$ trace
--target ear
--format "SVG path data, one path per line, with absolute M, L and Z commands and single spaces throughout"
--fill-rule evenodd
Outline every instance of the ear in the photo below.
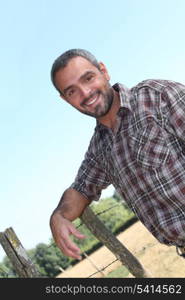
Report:
M 106 67 L 103 62 L 99 62 L 99 65 L 101 73 L 104 74 L 105 77 L 109 82 L 110 78 L 110 77 Z

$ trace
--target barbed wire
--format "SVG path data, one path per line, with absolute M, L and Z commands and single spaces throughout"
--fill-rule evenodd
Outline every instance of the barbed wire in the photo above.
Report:
M 99 216 L 116 207 L 124 205 L 122 204 L 124 203 L 119 203 L 117 204 L 116 204 L 95 214 L 97 216 Z M 117 259 L 113 261 L 98 271 L 92 274 L 87 278 L 89 278 L 95 275 L 100 272 L 104 271 L 106 269 L 115 262 L 119 260 Z M 11 269 L 10 272 L 8 272 L 4 271 L 2 267 L 0 265 L 0 268 L 2 271 L 6 276 L 7 277 L 14 275 Z M 36 258 L 36 254 L 37 256 L 36 252 L 30 259 L 32 260 L 30 261 L 37 263 L 35 262 Z M 76 226 L 77 229 L 81 227 L 82 225 L 86 225 L 82 222 L 80 222 L 80 224 Z M 48 248 L 52 247 L 55 243 L 56 242 L 51 242 L 53 243 L 49 243 L 51 244 L 46 247 Z M 65 273 L 65 270 L 64 271 Z
M 117 261 L 119 260 L 117 259 L 116 259 L 104 267 L 100 269 L 100 270 L 95 272 L 92 274 L 87 277 L 90 278 L 95 275 L 99 273 L 104 271 L 106 269 L 111 265 Z
M 113 264 L 117 261 L 119 260 L 117 259 L 114 260 L 104 267 L 93 273 L 86 278 L 90 278 L 95 275 L 102 272 L 107 269 L 107 268 Z M 15 277 L 14 273 L 12 271 L 8 272 L 6 272 L 0 265 L 0 269 L 3 273 L 4 275 L 5 273 L 6 278 Z M 66 271 L 68 270 L 64 270 L 63 273 Z M 1 275 L 0 277 L 1 279 Z
M 95 214 L 97 216 L 99 216 L 112 209 L 121 205 L 124 205 L 121 203 L 117 204 L 116 204 L 102 211 Z M 84 224 L 82 221 L 76 228 L 78 229 L 80 226 L 84 225 Z
M 121 203 L 117 203 L 119 204 L 116 204 L 102 211 L 95 214 L 97 216 L 99 216 L 112 209 L 119 206 L 124 205 Z M 82 222 L 80 222 L 80 224 L 76 226 L 77 229 L 81 227 L 81 226 L 85 224 Z M 48 248 L 52 247 L 55 243 L 56 242 L 52 242 L 51 244 L 46 247 Z M 34 259 L 35 255 L 34 256 L 30 259 Z

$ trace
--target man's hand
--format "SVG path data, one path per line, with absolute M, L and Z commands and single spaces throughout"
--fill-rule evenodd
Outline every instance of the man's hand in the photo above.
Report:
M 53 236 L 54 239 L 57 245 L 64 254 L 73 258 L 81 260 L 80 259 L 82 258 L 80 254 L 81 250 L 71 241 L 70 236 L 71 235 L 75 236 L 77 238 L 81 239 L 85 238 L 85 236 L 79 232 L 71 222 L 62 216 L 61 215 L 58 211 L 55 211 L 50 220 L 50 225 Z

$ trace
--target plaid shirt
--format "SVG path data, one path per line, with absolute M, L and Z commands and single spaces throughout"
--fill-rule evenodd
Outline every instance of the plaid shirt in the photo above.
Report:
M 70 186 L 84 195 L 90 200 L 98 200 L 101 194 L 101 190 L 112 184 L 118 192 L 133 210 L 140 220 L 157 239 L 162 243 L 170 245 L 185 246 L 185 86 L 176 82 L 164 80 L 146 80 L 129 90 L 124 86 L 120 84 L 116 84 L 112 87 L 119 92 L 121 103 L 120 109 L 117 114 L 117 127 L 114 132 L 98 122 L 93 135 L 87 152 L 76 177 L 75 182 Z

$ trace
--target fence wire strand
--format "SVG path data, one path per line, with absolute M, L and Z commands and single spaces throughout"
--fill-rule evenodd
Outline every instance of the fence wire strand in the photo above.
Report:
M 92 274 L 87 277 L 90 278 L 95 275 L 103 271 L 109 267 L 111 265 L 117 261 L 119 260 L 117 259 L 116 259 L 104 267 L 100 269 L 100 270 L 95 272 Z
M 119 204 L 116 204 L 104 210 L 97 213 L 96 212 L 96 216 L 99 216 L 116 207 L 123 205 L 122 203 L 117 203 Z M 87 226 L 82 222 L 80 222 L 80 224 L 75 227 L 78 229 L 83 225 Z M 48 248 L 52 247 L 55 243 L 56 242 L 52 242 L 51 244 L 46 247 Z M 35 260 L 36 254 L 31 258 L 31 260 Z
M 117 259 L 116 259 L 104 267 L 90 275 L 87 277 L 89 278 L 97 274 L 98 273 L 102 272 L 106 269 L 111 265 L 117 261 L 119 260 Z M 120 203 L 116 204 L 104 210 L 97 213 L 96 212 L 96 216 L 99 216 L 116 207 L 123 205 L 123 203 Z M 1 266 L 0 268 L 7 277 L 14 275 L 11 271 L 7 273 L 6 270 L 5 272 Z M 34 254 L 32 258 L 31 256 L 31 261 L 37 263 L 35 262 L 36 258 L 36 253 L 35 256 Z M 77 230 L 79 228 L 83 225 L 85 225 L 82 221 L 80 224 L 76 226 Z M 55 243 L 56 242 L 52 242 L 47 248 L 48 248 L 52 247 Z M 64 272 L 66 271 L 65 269 Z

